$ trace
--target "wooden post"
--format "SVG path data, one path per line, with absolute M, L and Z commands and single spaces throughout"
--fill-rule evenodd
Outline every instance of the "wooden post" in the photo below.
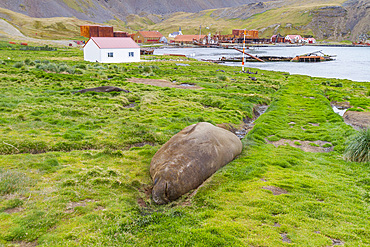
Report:
M 266 62 L 261 59 L 248 53 L 242 51 L 242 50 L 235 48 L 234 49 L 236 50 L 243 53 L 244 54 L 245 54 L 257 60 L 257 61 L 264 62 Z

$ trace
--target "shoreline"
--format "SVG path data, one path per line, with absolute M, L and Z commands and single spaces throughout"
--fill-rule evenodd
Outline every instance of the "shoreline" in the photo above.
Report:
M 330 43 L 302 44 L 290 44 L 279 43 L 275 44 L 246 44 L 245 47 L 312 47 L 318 46 L 321 47 L 369 47 L 370 49 L 370 45 L 360 44 L 340 44 Z M 186 45 L 166 44 L 141 45 L 140 47 L 143 48 L 161 49 L 164 48 L 207 48 L 228 49 L 232 49 L 235 47 L 242 47 L 243 43 L 231 43 L 233 44 L 226 43 L 222 43 L 218 46 L 212 45 L 208 45 L 202 46 L 190 44 Z M 228 47 L 230 48 L 225 48 Z

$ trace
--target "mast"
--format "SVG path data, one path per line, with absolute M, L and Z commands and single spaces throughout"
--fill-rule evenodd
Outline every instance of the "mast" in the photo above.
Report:
M 243 44 L 243 48 L 242 63 L 242 71 L 244 71 L 245 56 L 244 52 L 245 54 L 245 43 L 246 29 L 244 29 L 244 35 Z

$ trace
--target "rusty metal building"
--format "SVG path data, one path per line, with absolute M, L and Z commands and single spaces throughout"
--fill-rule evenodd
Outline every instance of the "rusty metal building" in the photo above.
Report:
M 246 30 L 246 39 L 258 39 L 259 37 L 259 31 L 257 30 Z M 244 29 L 235 29 L 233 30 L 232 31 L 232 35 L 233 35 L 237 38 L 244 37 Z
M 83 25 L 81 26 L 80 27 L 80 35 L 87 38 L 94 37 L 99 37 L 99 25 Z
M 99 26 L 99 37 L 114 37 L 113 31 L 113 27 L 111 26 Z
M 128 32 L 118 31 L 114 31 L 113 33 L 114 37 L 130 37 L 130 34 Z

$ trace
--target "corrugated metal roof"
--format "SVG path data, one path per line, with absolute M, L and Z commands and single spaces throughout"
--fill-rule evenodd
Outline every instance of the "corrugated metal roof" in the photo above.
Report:
M 140 48 L 139 46 L 132 38 L 128 37 L 91 37 L 91 39 L 87 42 L 92 41 L 98 46 L 98 47 L 102 49 L 111 48 Z
M 288 35 L 285 37 L 289 37 L 291 39 L 302 39 L 301 35 Z
M 159 32 L 157 31 L 139 31 L 139 32 L 143 37 L 147 37 L 151 38 L 156 37 L 160 38 L 164 36 Z
M 199 40 L 199 36 L 202 39 L 206 37 L 206 35 L 179 35 L 177 36 L 176 36 L 174 40 L 178 42 L 190 42 L 194 40 Z

